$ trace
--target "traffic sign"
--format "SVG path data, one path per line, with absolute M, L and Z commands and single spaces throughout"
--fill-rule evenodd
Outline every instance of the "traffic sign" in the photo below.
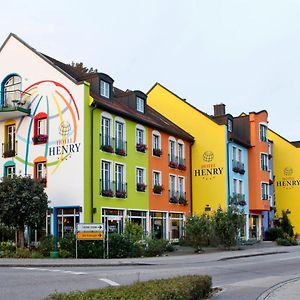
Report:
M 103 232 L 104 230 L 104 224 L 102 223 L 94 224 L 96 223 L 80 223 L 76 224 L 76 231 L 79 232 Z
M 104 232 L 77 232 L 76 236 L 77 238 L 77 240 L 100 240 L 104 239 Z

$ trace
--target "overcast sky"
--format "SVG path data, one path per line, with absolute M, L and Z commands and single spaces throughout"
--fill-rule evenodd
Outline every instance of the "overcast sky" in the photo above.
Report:
M 212 105 L 218 103 L 225 103 L 227 112 L 236 115 L 243 112 L 267 110 L 269 114 L 269 124 L 271 128 L 290 140 L 300 140 L 300 0 L 158 0 L 105 0 L 74 0 L 28 1 L 14 0 L 1 3 L 0 32 L 0 44 L 12 32 L 36 49 L 66 63 L 73 61 L 80 61 L 110 75 L 115 81 L 115 85 L 122 89 L 137 89 L 147 92 L 157 81 L 162 84 L 203 111 L 213 114 Z

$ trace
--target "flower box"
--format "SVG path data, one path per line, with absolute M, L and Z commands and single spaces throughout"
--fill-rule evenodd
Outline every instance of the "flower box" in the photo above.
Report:
M 170 203 L 178 203 L 178 201 L 176 197 L 177 196 L 171 196 L 169 200 Z
M 137 183 L 137 191 L 144 192 L 145 192 L 146 186 L 146 184 L 142 183 Z
M 16 154 L 15 150 L 7 150 L 3 152 L 3 157 L 6 158 L 10 157 L 14 157 Z
M 178 199 L 179 204 L 186 205 L 187 204 L 187 200 L 183 197 L 179 197 L 179 201 Z
M 136 144 L 136 149 L 138 152 L 142 152 L 145 153 L 147 149 L 147 146 L 144 144 Z
M 32 140 L 34 144 L 40 144 L 47 143 L 48 141 L 48 135 L 36 135 L 38 136 L 34 136 L 32 139 Z
M 245 174 L 245 170 L 243 169 L 239 169 L 239 171 L 238 171 L 241 175 Z
M 161 185 L 154 185 L 153 189 L 153 193 L 157 194 L 161 194 L 163 190 L 163 186 Z
M 106 152 L 113 153 L 114 151 L 113 152 L 113 147 L 110 145 L 101 145 L 101 150 Z
M 238 168 L 240 167 L 235 166 L 234 168 L 233 166 L 233 171 L 237 173 L 238 173 L 240 169 Z
M 101 196 L 108 197 L 113 197 L 113 191 L 110 189 L 106 190 L 102 190 L 101 194 L 103 195 Z
M 182 164 L 178 164 L 178 169 L 184 171 L 186 170 L 186 166 Z
M 116 154 L 122 156 L 126 156 L 126 151 L 123 149 L 119 148 L 118 147 L 115 151 Z
M 47 178 L 43 177 L 42 178 L 38 178 L 38 181 L 45 186 L 47 183 Z
M 116 198 L 126 198 L 126 192 L 124 191 L 116 191 Z
M 169 163 L 169 167 L 173 168 L 177 168 L 177 163 L 173 161 L 170 161 Z
M 153 155 L 156 156 L 160 157 L 162 154 L 162 150 L 157 148 L 158 149 L 153 149 Z

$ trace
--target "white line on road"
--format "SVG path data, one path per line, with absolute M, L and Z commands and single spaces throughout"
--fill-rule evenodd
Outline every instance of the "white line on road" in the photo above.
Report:
M 118 283 L 108 279 L 103 278 L 99 278 L 99 280 L 104 282 L 110 285 L 111 286 L 118 286 L 121 284 L 118 284 Z
M 66 274 L 79 275 L 85 275 L 89 273 L 83 272 L 68 271 L 57 269 L 50 269 L 38 268 L 34 268 L 30 267 L 32 268 L 22 267 L 13 267 L 13 269 L 20 269 L 34 271 L 34 270 L 37 271 L 42 271 L 53 272 L 57 272 Z

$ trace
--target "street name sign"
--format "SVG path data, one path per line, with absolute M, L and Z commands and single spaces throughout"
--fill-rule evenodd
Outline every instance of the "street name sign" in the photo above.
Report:
M 95 232 L 91 231 L 93 232 L 77 232 L 76 236 L 77 238 L 77 240 L 103 240 L 104 238 L 104 232 Z
M 91 223 L 80 223 L 76 224 L 76 231 L 79 232 L 104 232 L 104 227 L 103 223 L 97 223 L 99 224 Z

